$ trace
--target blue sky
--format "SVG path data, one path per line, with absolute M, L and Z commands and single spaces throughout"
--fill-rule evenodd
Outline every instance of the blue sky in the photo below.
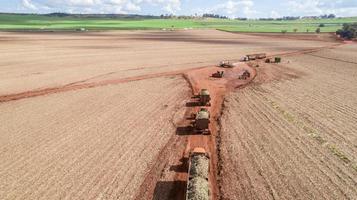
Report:
M 35 13 L 65 12 L 70 13 L 124 13 L 147 14 L 157 15 L 164 14 L 189 15 L 208 13 L 213 13 L 233 17 L 247 17 L 251 18 L 268 17 L 294 16 L 311 15 L 318 15 L 334 13 L 338 16 L 357 16 L 357 0 L 0 0 L 0 12 Z

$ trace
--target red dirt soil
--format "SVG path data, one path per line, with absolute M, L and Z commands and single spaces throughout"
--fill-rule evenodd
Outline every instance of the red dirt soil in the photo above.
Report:
M 152 74 L 145 75 L 133 77 L 125 78 L 122 79 L 106 80 L 98 82 L 80 83 L 73 83 L 69 84 L 59 87 L 48 88 L 30 91 L 19 93 L 0 96 L 0 103 L 18 100 L 28 98 L 46 95 L 57 93 L 70 91 L 89 88 L 99 87 L 113 84 L 117 84 L 129 82 L 160 77 L 167 76 L 175 75 L 179 75 L 184 73 L 190 69 L 186 70 L 182 70 L 167 72 Z M 197 69 L 206 68 L 204 67 L 200 67 L 202 68 L 194 68 Z
M 256 78 L 255 84 L 260 84 L 274 80 L 297 78 L 303 73 L 289 69 L 280 70 L 281 68 L 274 67 L 274 63 L 268 70 L 263 67 L 265 64 L 262 59 L 254 62 L 244 63 L 236 63 L 236 67 L 231 69 L 228 68 L 224 69 L 225 73 L 224 78 L 220 79 L 210 77 L 210 75 L 223 68 L 212 67 L 208 67 L 195 70 L 189 70 L 184 73 L 184 76 L 190 84 L 193 94 L 197 94 L 202 89 L 209 89 L 211 97 L 211 106 L 207 107 L 211 114 L 211 122 L 210 126 L 211 136 L 193 135 L 189 135 L 179 142 L 187 142 L 186 148 L 176 149 L 178 152 L 176 158 L 178 159 L 175 163 L 181 164 L 180 168 L 180 172 L 187 172 L 187 164 L 182 159 L 187 161 L 188 157 L 189 151 L 196 147 L 204 147 L 209 153 L 211 157 L 210 170 L 210 179 L 212 199 L 220 199 L 219 170 L 220 172 L 219 159 L 219 141 L 220 139 L 219 134 L 220 128 L 219 120 L 225 95 L 234 90 L 246 86 Z M 150 173 L 147 178 L 143 183 L 136 199 L 158 199 L 162 199 L 158 193 L 169 193 L 170 199 L 184 199 L 184 195 L 186 188 L 187 173 L 181 173 L 177 172 L 173 180 L 171 180 L 173 186 L 168 188 L 158 189 L 157 183 L 160 179 L 157 174 Z M 333 48 L 342 44 L 338 44 L 319 48 L 311 49 L 294 52 L 283 53 L 271 56 L 303 54 L 317 51 L 328 48 Z M 246 80 L 239 80 L 238 77 L 244 70 L 248 70 L 251 74 L 251 78 Z M 189 118 L 192 113 L 196 113 L 200 107 L 188 107 L 185 114 L 185 118 Z M 188 126 L 190 121 L 184 120 L 176 126 Z M 257 78 L 257 72 L 255 67 L 258 63 L 260 66 L 259 70 L 260 75 Z M 161 168 L 156 165 L 151 171 L 158 172 Z M 170 151 L 165 151 L 163 158 L 169 156 L 165 155 Z M 158 163 L 162 163 L 160 158 Z M 160 171 L 162 176 L 164 172 Z M 178 146 L 177 142 L 175 145 Z
M 212 199 L 216 199 L 219 193 L 218 189 L 217 178 L 217 165 L 218 161 L 216 145 L 216 138 L 218 135 L 219 128 L 218 127 L 218 122 L 220 115 L 225 94 L 230 91 L 238 87 L 244 86 L 254 79 L 256 75 L 255 69 L 250 67 L 244 63 L 239 63 L 237 66 L 231 69 L 225 69 L 225 74 L 224 78 L 220 79 L 211 78 L 210 75 L 216 71 L 216 68 L 207 68 L 198 70 L 194 70 L 187 73 L 186 74 L 187 79 L 190 81 L 194 93 L 198 93 L 202 89 L 209 89 L 211 96 L 211 107 L 207 107 L 211 115 L 211 122 L 210 126 L 211 134 L 212 135 L 203 137 L 199 135 L 195 135 L 189 136 L 188 141 L 188 149 L 193 149 L 196 147 L 204 147 L 209 153 L 211 157 L 210 172 L 210 179 Z M 244 80 L 239 80 L 238 76 L 242 74 L 244 70 L 248 70 L 252 76 L 248 79 Z M 193 108 L 192 111 L 196 111 L 200 108 Z
M 191 150 L 196 147 L 204 147 L 211 157 L 210 170 L 210 183 L 212 199 L 218 199 L 219 195 L 219 190 L 217 181 L 218 167 L 218 161 L 216 143 L 216 138 L 218 135 L 219 130 L 218 123 L 225 94 L 230 91 L 234 90 L 235 88 L 244 86 L 253 80 L 256 76 L 256 70 L 245 63 L 237 63 L 234 68 L 226 68 L 210 67 L 192 70 L 188 71 L 183 74 L 191 86 L 193 95 L 198 93 L 202 89 L 207 89 L 210 91 L 211 99 L 211 106 L 207 107 L 211 115 L 211 121 L 210 125 L 211 135 L 194 135 L 188 132 L 186 137 L 178 137 L 178 139 L 171 138 L 176 142 L 170 143 L 176 147 L 181 146 L 181 148 L 174 148 L 178 155 L 176 156 L 177 162 L 174 163 L 182 163 L 179 171 L 184 173 L 177 172 L 172 181 L 173 185 L 170 189 L 166 187 L 162 188 L 157 184 L 161 175 L 157 173 L 164 173 L 158 169 L 164 168 L 164 162 L 162 162 L 172 152 L 164 149 L 161 155 L 159 156 L 157 164 L 153 167 L 149 175 L 143 183 L 136 199 L 151 199 L 154 195 L 154 199 L 161 199 L 157 193 L 170 193 L 169 196 L 172 199 L 184 199 L 185 189 L 186 191 L 187 169 L 187 163 L 182 162 L 179 160 L 188 160 L 188 155 Z M 185 115 L 185 118 L 190 118 L 191 114 L 196 113 L 201 107 L 187 107 Z M 238 78 L 247 69 L 251 74 L 251 78 L 244 80 L 239 80 Z M 219 79 L 210 76 L 218 70 L 224 71 L 224 77 Z M 186 127 L 190 125 L 189 120 L 183 120 L 176 125 L 179 127 Z M 180 145 L 177 143 L 179 142 L 183 143 Z M 168 198 L 166 195 L 164 198 Z

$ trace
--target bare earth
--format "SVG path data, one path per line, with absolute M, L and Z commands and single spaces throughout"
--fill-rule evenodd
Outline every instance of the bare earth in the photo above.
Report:
M 211 30 L 198 30 L 196 31 L 179 31 L 171 32 L 135 31 L 72 33 L 0 33 L 0 64 L 1 68 L 0 75 L 0 95 L 18 93 L 36 89 L 54 87 L 81 82 L 94 82 L 100 80 L 123 78 L 169 71 L 186 69 L 216 64 L 223 59 L 238 59 L 247 53 L 262 52 L 275 53 L 325 46 L 330 43 L 318 41 L 308 41 L 274 38 L 268 38 L 228 33 Z
M 116 85 L 64 93 L 6 103 L 0 105 L 1 114 L 0 119 L 2 123 L 0 127 L 0 199 L 132 199 L 149 170 L 148 166 L 155 162 L 160 151 L 170 139 L 175 131 L 175 126 L 172 120 L 184 105 L 184 100 L 188 98 L 189 89 L 183 78 L 176 77 L 145 80 Z
M 230 95 L 227 99 L 222 120 L 222 177 L 222 190 L 224 199 L 357 199 L 357 137 L 356 133 L 357 127 L 357 62 L 353 63 L 357 57 L 349 51 L 357 52 L 357 45 L 352 45 L 311 53 L 283 58 L 284 62 L 280 65 L 264 65 L 258 72 L 258 77 L 254 84 Z M 279 69 L 290 73 L 290 77 L 284 77 L 280 80 L 274 80 L 263 83 L 264 71 Z
M 351 44 L 341 46 L 328 35 L 305 35 L 298 37 L 280 37 L 276 35 L 257 35 L 235 34 L 211 30 L 192 30 L 188 31 L 134 31 L 67 33 L 0 33 L 0 199 L 183 199 L 187 167 L 187 154 L 190 148 L 201 145 L 207 148 L 212 155 L 211 164 L 212 200 L 219 194 L 228 199 L 280 199 L 309 198 L 347 199 L 356 197 L 356 124 L 356 56 L 350 51 L 356 51 L 356 47 Z M 213 100 L 210 110 L 214 119 L 211 125 L 212 135 L 204 137 L 179 133 L 179 125 L 188 123 L 184 119 L 199 108 L 185 106 L 192 94 L 198 92 L 203 86 L 212 90 Z M 233 70 L 227 71 L 227 78 L 216 80 L 207 76 L 219 69 L 213 65 L 224 59 L 237 60 L 247 53 L 285 54 L 282 65 L 264 65 L 258 69 L 241 63 Z M 234 80 L 242 70 L 249 70 L 254 76 L 246 81 Z M 232 89 L 225 103 L 221 133 L 218 125 L 223 99 Z M 247 84 L 255 78 L 254 83 L 244 88 L 236 88 Z M 216 150 L 216 139 L 222 142 Z M 325 48 L 316 52 L 309 51 L 317 48 Z

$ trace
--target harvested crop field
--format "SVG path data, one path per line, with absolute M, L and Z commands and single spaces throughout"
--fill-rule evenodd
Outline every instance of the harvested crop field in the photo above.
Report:
M 19 93 L 33 90 L 87 82 L 97 82 L 103 80 L 133 77 L 143 75 L 201 67 L 216 64 L 223 59 L 231 59 L 236 60 L 247 53 L 258 52 L 280 53 L 331 45 L 337 43 L 332 41 L 306 41 L 269 37 L 227 33 L 213 30 L 191 30 L 189 31 L 133 31 L 70 33 L 12 33 L 0 32 L 0 64 L 1 68 L 0 75 L 0 95 Z
M 184 101 L 188 96 L 188 86 L 182 77 L 170 77 L 145 80 L 103 87 L 63 93 L 11 102 L 0 105 L 0 120 L 2 124 L 0 128 L 0 199 L 130 199 L 134 198 L 143 179 L 157 159 L 160 151 L 174 135 L 175 129 L 174 120 L 180 114 L 184 106 Z
M 202 146 L 211 154 L 209 175 L 212 200 L 218 195 L 217 178 L 222 182 L 222 196 L 236 198 L 299 197 L 301 189 L 294 187 L 310 174 L 309 182 L 300 184 L 311 194 L 318 198 L 326 184 L 333 194 L 324 193 L 323 197 L 352 197 L 356 194 L 352 187 L 356 182 L 355 166 L 356 160 L 354 126 L 356 104 L 355 97 L 355 57 L 350 53 L 350 45 L 329 49 L 342 44 L 328 36 L 278 37 L 274 35 L 260 35 L 237 34 L 212 30 L 185 30 L 179 31 L 141 31 L 25 33 L 13 32 L 0 32 L 0 157 L 0 199 L 139 199 L 182 199 L 185 195 L 187 172 L 187 154 L 191 148 Z M 211 114 L 211 135 L 204 136 L 187 134 L 183 128 L 191 122 L 187 120 L 199 107 L 190 106 L 191 96 L 204 87 L 210 89 L 212 97 Z M 285 54 L 282 65 L 271 65 L 254 68 L 249 65 L 240 63 L 233 69 L 225 69 L 225 78 L 215 79 L 209 76 L 220 68 L 214 66 L 222 60 L 236 61 L 247 53 Z M 222 177 L 217 177 L 216 135 L 219 128 L 217 124 L 224 95 L 238 86 L 237 92 L 228 96 L 222 121 L 223 129 L 222 134 L 223 172 Z M 256 171 L 250 155 L 257 156 L 268 171 Z M 276 127 L 259 121 L 268 113 L 274 116 L 271 121 L 278 120 Z M 246 81 L 235 78 L 246 69 L 253 76 Z M 262 132 L 274 136 L 263 140 L 250 131 Z M 271 155 L 284 148 L 288 149 L 278 161 Z M 271 176 L 268 186 L 255 173 Z M 291 164 L 301 164 L 295 159 L 301 159 L 306 165 L 291 170 Z M 344 55 L 343 71 L 333 63 L 339 61 Z M 251 126 L 241 134 L 243 121 Z M 247 149 L 244 144 L 249 144 L 263 152 Z M 302 110 L 303 104 L 315 109 Z M 285 162 L 291 155 L 296 155 L 291 162 Z M 256 180 L 257 185 L 251 186 L 247 182 Z M 279 134 L 272 132 L 274 127 L 283 133 Z M 288 183 L 290 174 L 297 178 Z M 345 188 L 340 188 L 341 178 L 345 184 Z M 246 137 L 243 147 L 240 137 Z M 304 176 L 297 176 L 297 172 L 305 172 Z M 320 48 L 325 49 L 317 52 L 309 52 Z M 240 170 L 227 172 L 233 167 Z M 279 191 L 284 184 L 290 186 Z M 293 121 L 288 121 L 291 112 Z M 254 84 L 245 86 L 255 79 Z M 323 58 L 338 55 L 332 59 Z M 244 153 L 244 157 L 236 156 Z M 277 139 L 277 145 L 272 144 Z
M 355 55 L 349 52 L 357 49 L 357 45 L 345 45 L 340 47 L 307 54 L 283 57 L 284 62 L 278 65 L 272 64 L 265 64 L 258 72 L 256 83 L 232 94 L 227 97 L 222 122 L 221 142 L 222 168 L 221 186 L 224 199 L 357 199 L 357 151 L 356 147 L 357 141 L 356 131 L 357 127 L 357 63 L 354 63 Z M 264 71 L 272 70 L 290 72 L 290 76 L 281 77 L 264 82 Z

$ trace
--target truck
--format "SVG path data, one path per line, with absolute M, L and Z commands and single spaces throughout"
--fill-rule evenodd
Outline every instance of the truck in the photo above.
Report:
M 199 112 L 198 113 L 194 115 L 195 119 L 194 123 L 193 121 L 194 132 L 197 133 L 205 134 L 209 134 L 211 133 L 209 129 L 210 119 L 210 115 L 209 111 L 205 108 L 201 108 Z
M 217 72 L 212 74 L 212 77 L 215 78 L 223 78 L 224 74 L 224 71 L 217 71 Z
M 210 94 L 208 90 L 209 89 L 201 89 L 200 93 L 197 95 L 199 99 L 200 105 L 203 106 L 209 106 L 211 105 L 210 102 L 211 99 Z
M 210 166 L 209 168 L 210 162 L 210 157 L 209 155 L 204 148 L 198 147 L 196 147 L 190 152 L 189 157 L 189 163 L 187 183 L 186 196 L 186 200 L 210 200 L 210 193 L 209 174 Z
M 234 64 L 229 61 L 224 60 L 226 61 L 221 61 L 218 66 L 224 68 L 233 68 L 234 66 Z

